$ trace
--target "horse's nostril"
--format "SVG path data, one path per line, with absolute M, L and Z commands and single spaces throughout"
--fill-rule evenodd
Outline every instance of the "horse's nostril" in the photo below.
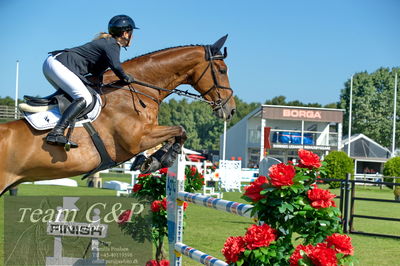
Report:
M 237 109 L 232 109 L 231 112 L 232 117 L 235 113 L 237 111 L 235 110 Z

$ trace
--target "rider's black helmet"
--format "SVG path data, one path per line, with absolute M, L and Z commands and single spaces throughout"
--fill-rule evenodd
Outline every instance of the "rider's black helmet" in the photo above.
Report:
M 112 18 L 109 22 L 108 27 L 109 34 L 113 36 L 117 37 L 121 36 L 123 32 L 127 31 L 131 31 L 134 29 L 138 29 L 135 25 L 134 21 L 129 16 L 125 15 L 117 15 Z

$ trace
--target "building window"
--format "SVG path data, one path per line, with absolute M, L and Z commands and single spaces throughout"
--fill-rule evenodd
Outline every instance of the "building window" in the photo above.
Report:
M 257 168 L 259 167 L 260 155 L 260 150 L 258 149 L 251 148 L 249 149 L 248 150 L 248 158 L 249 158 L 247 166 L 249 168 Z
M 260 129 L 249 129 L 248 132 L 248 140 L 249 144 L 254 144 L 259 145 L 261 141 L 261 134 Z

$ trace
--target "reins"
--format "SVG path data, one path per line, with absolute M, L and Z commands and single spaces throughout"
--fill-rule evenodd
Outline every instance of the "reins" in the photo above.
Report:
M 168 92 L 168 95 L 176 93 L 177 95 L 186 97 L 205 102 L 212 105 L 215 104 L 214 101 L 210 101 L 203 98 L 201 94 L 196 94 L 186 91 L 178 89 L 169 90 L 164 88 L 160 87 L 147 83 L 140 81 L 136 80 L 131 83 L 133 83 L 146 87 L 160 91 L 163 91 Z M 127 90 L 133 93 L 140 94 L 149 98 L 154 101 L 158 104 L 160 104 L 160 100 L 148 94 L 142 92 L 133 87 L 131 84 L 128 84 L 127 87 L 125 86 L 114 85 L 115 82 L 107 84 L 103 84 L 102 87 L 108 87 L 120 89 Z

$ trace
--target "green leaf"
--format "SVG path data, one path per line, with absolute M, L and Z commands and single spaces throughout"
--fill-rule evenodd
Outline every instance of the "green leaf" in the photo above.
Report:
M 266 255 L 269 254 L 269 250 L 268 247 L 263 247 L 259 248 L 259 249 L 262 253 Z
M 308 204 L 304 206 L 303 209 L 305 211 L 310 211 L 315 209 L 310 205 L 309 206 Z
M 245 250 L 244 252 L 244 256 L 247 257 L 249 257 L 252 252 L 252 250 Z
M 295 182 L 303 181 L 308 179 L 311 177 L 304 175 L 300 175 L 296 176 L 293 180 Z
M 286 216 L 285 214 L 284 220 L 287 221 L 295 217 L 295 216 L 288 214 Z
M 261 257 L 263 255 L 261 251 L 259 249 L 255 249 L 254 251 L 253 249 L 253 253 L 255 256 L 257 258 Z
M 306 215 L 306 211 L 300 211 L 296 213 L 299 213 L 297 214 L 304 217 Z
M 244 259 L 242 258 L 240 259 L 235 263 L 237 264 L 235 265 L 240 266 L 244 263 Z

